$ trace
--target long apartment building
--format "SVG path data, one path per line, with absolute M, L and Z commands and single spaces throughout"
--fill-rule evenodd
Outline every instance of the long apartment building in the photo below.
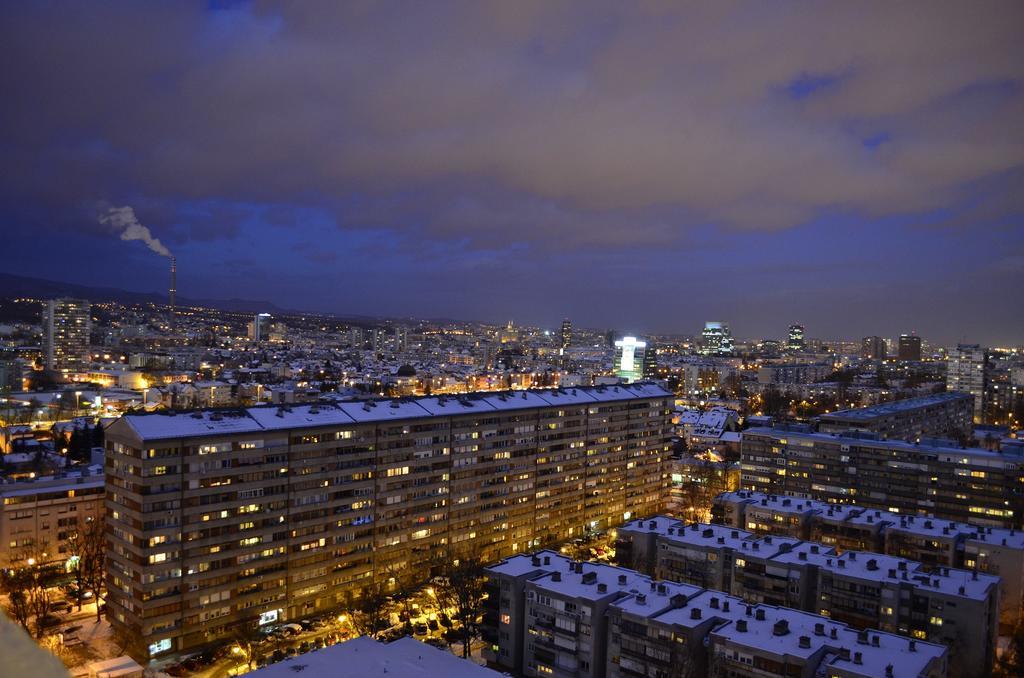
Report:
M 829 546 L 778 535 L 762 535 L 725 525 L 687 524 L 659 518 L 633 521 L 619 529 L 619 563 L 644 567 L 653 560 L 652 575 L 696 586 L 712 586 L 751 603 L 789 607 L 824 616 L 859 629 L 873 628 L 949 646 L 952 676 L 985 676 L 993 665 L 998 627 L 1000 577 L 944 567 L 928 570 L 915 561 L 877 553 L 849 551 L 840 554 Z
M 428 580 L 443 555 L 472 553 L 490 561 L 658 511 L 666 484 L 664 468 L 671 428 L 671 394 L 649 383 L 621 386 L 329 404 L 124 416 L 107 428 L 108 618 L 133 639 L 131 653 L 144 659 L 219 642 L 242 622 L 273 623 L 350 605 L 371 585 L 389 585 L 397 574 Z
M 1024 523 L 1024 458 L 1019 450 L 994 451 L 976 448 L 960 448 L 947 441 L 922 439 L 919 443 L 893 440 L 881 440 L 871 434 L 836 434 L 812 432 L 804 427 L 793 426 L 788 428 L 752 428 L 743 432 L 741 447 L 741 485 L 743 489 L 781 495 L 785 494 L 835 503 L 848 503 L 907 514 L 924 514 L 984 526 L 1019 529 Z
M 911 440 L 923 437 L 941 437 L 969 434 L 973 426 L 974 397 L 969 393 L 957 392 L 942 393 L 878 404 L 873 406 L 843 410 L 818 416 L 819 431 L 832 433 L 853 430 L 873 432 L 884 438 Z
M 52 475 L 14 480 L 0 479 L 0 567 L 23 564 L 28 561 L 43 563 L 63 561 L 68 558 L 65 546 L 68 536 L 90 521 L 103 518 L 105 514 L 103 466 L 97 465 Z
M 948 652 L 944 646 L 883 632 L 860 630 L 825 616 L 777 606 L 751 604 L 735 596 L 684 583 L 658 581 L 633 570 L 599 563 L 576 562 L 551 550 L 511 557 L 488 569 L 489 589 L 484 636 L 492 645 L 484 652 L 491 665 L 515 675 L 564 678 L 621 678 L 629 677 L 686 678 L 714 675 L 738 678 L 796 677 L 859 678 L 939 678 L 947 675 Z
M 926 515 L 909 515 L 846 504 L 835 504 L 793 497 L 741 491 L 723 493 L 714 499 L 711 518 L 716 524 L 756 532 L 814 541 L 839 551 L 854 550 L 876 551 L 918 562 L 928 571 L 941 567 L 961 568 L 998 576 L 1003 580 L 1000 598 L 1000 624 L 1008 633 L 1024 616 L 1024 530 L 987 527 L 945 520 Z

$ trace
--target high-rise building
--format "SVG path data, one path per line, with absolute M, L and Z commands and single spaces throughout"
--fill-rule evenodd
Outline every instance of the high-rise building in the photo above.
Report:
M 651 380 L 658 377 L 658 363 L 657 359 L 658 349 L 652 344 L 645 348 L 642 363 L 642 375 L 644 380 Z
M 743 432 L 741 444 L 741 483 L 743 488 L 773 494 L 788 494 L 831 502 L 854 502 L 861 506 L 911 513 L 926 511 L 938 517 L 989 526 L 1020 529 L 1024 524 L 1024 478 L 1018 470 L 1020 455 L 1000 454 L 986 449 L 961 447 L 947 439 L 923 439 L 919 441 L 883 440 L 856 431 L 848 434 L 800 432 L 788 427 L 774 428 L 750 428 Z M 776 472 L 781 466 L 785 468 L 785 476 Z
M 898 349 L 898 359 L 901 361 L 920 361 L 922 356 L 922 342 L 919 336 L 912 334 L 901 334 L 899 338 Z
M 359 327 L 351 327 L 349 333 L 349 345 L 355 350 L 363 350 L 365 341 L 363 328 Z
M 787 349 L 791 351 L 802 351 L 805 347 L 805 341 L 804 337 L 805 331 L 805 327 L 799 324 L 794 324 L 789 326 L 788 332 Z
M 570 319 L 564 319 L 561 326 L 561 348 L 564 349 L 569 347 L 572 339 L 572 325 Z
M 974 396 L 974 418 L 980 421 L 984 411 L 984 399 L 986 380 L 986 374 L 985 370 L 986 362 L 985 349 L 977 344 L 959 344 L 949 355 L 946 380 L 947 390 L 965 392 Z
M 269 339 L 270 328 L 272 319 L 272 315 L 265 313 L 255 314 L 253 320 L 248 323 L 248 338 L 255 342 L 265 341 Z
M 616 362 L 616 375 L 627 383 L 631 383 L 644 378 L 644 364 L 647 348 L 646 342 L 640 341 L 635 336 L 628 336 L 614 342 L 617 349 Z
M 708 355 L 731 355 L 734 349 L 734 343 L 728 323 L 714 321 L 705 322 L 705 326 L 702 332 L 702 345 L 701 352 Z
M 21 360 L 7 355 L 0 349 L 0 394 L 13 391 L 18 391 L 22 390 L 23 382 L 23 364 Z
M 407 328 L 403 326 L 396 326 L 394 329 L 394 349 L 396 353 L 402 353 L 407 350 L 408 332 Z
M 832 623 L 847 623 L 854 629 L 878 629 L 950 647 L 950 661 L 957 669 L 951 675 L 973 678 L 988 676 L 994 659 L 998 629 L 999 577 L 945 566 L 877 552 L 848 550 L 840 554 L 830 544 L 802 541 L 803 536 L 762 535 L 724 525 L 685 523 L 662 516 L 632 522 L 618 529 L 617 560 L 621 552 L 643 571 L 662 580 L 722 590 L 750 603 L 769 605 L 823 614 Z M 782 521 L 781 530 L 790 521 L 795 529 L 805 514 L 814 514 L 810 507 L 791 511 L 804 502 L 796 498 L 781 498 L 781 511 L 762 511 Z M 786 670 L 723 675 L 815 675 Z M 747 524 L 762 533 L 760 520 L 747 510 Z M 858 646 L 875 644 L 866 635 Z M 828 671 L 818 675 L 843 676 L 847 674 Z M 893 672 L 866 675 L 909 675 Z
M 43 317 L 44 347 L 46 365 L 48 369 L 62 369 L 77 366 L 87 361 L 90 347 L 91 315 L 91 307 L 89 301 L 64 298 L 48 301 Z
M 393 582 L 394 572 L 406 572 L 425 583 L 445 550 L 479 554 L 486 562 L 563 541 L 660 511 L 666 490 L 664 467 L 671 433 L 672 393 L 649 385 L 523 391 L 382 401 L 326 403 L 173 414 L 125 415 L 106 428 L 108 495 L 107 605 L 109 622 L 129 639 L 129 652 L 141 660 L 222 642 L 241 624 L 298 620 L 351 606 L 365 590 Z
M 915 440 L 925 437 L 955 437 L 971 431 L 973 415 L 973 398 L 966 392 L 947 392 L 890 402 L 862 408 L 848 409 L 820 415 L 818 430 L 825 433 L 842 433 L 850 431 L 869 431 L 885 438 Z
M 885 360 L 887 356 L 886 344 L 883 338 L 876 336 L 869 336 L 862 339 L 862 345 L 861 354 L 864 359 L 873 360 Z

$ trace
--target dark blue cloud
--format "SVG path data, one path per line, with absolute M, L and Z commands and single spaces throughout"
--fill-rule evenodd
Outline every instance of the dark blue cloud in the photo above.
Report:
M 729 319 L 742 335 L 777 335 L 799 318 L 817 336 L 892 334 L 912 328 L 938 340 L 1016 341 L 1024 337 L 1024 318 L 1004 290 L 1023 287 L 1024 51 L 1016 30 L 1024 11 L 1016 2 L 975 9 L 931 5 L 735 8 L 715 4 L 683 11 L 617 6 L 578 8 L 544 3 L 302 4 L 269 8 L 261 3 L 211 2 L 204 5 L 117 3 L 87 8 L 6 4 L 0 11 L 0 34 L 9 54 L 0 82 L 11 103 L 0 109 L 0 218 L 8 271 L 154 290 L 164 288 L 164 264 L 137 243 L 122 242 L 94 217 L 96 204 L 127 205 L 178 257 L 181 295 L 259 297 L 283 306 L 343 312 L 444 316 L 553 323 L 568 314 L 581 323 L 642 331 L 693 331 L 708 317 Z

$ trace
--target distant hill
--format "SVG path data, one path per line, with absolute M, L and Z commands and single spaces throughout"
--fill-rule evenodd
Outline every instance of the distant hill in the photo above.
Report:
M 0 298 L 27 297 L 45 299 L 65 296 L 81 298 L 99 302 L 105 301 L 129 304 L 142 304 L 146 303 L 167 304 L 167 294 L 136 292 L 111 287 L 91 286 L 4 273 L 0 272 Z M 176 303 L 180 306 L 197 306 L 235 312 L 267 312 L 281 315 L 300 314 L 301 312 L 280 308 L 270 302 L 236 299 L 192 299 L 179 296 Z

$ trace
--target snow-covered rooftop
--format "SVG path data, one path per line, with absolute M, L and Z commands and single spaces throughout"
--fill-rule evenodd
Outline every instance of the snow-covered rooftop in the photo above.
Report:
M 224 410 L 210 410 L 172 414 L 164 412 L 143 415 L 129 414 L 122 417 L 139 437 L 146 440 L 226 435 L 297 428 L 341 425 L 438 416 L 492 412 L 500 410 L 533 408 L 604 401 L 619 401 L 672 396 L 669 392 L 656 385 L 635 384 L 630 386 L 544 389 L 439 397 L 433 396 L 392 400 L 376 400 Z
M 349 641 L 293 657 L 247 674 L 253 678 L 295 678 L 302 675 L 311 678 L 343 678 L 351 676 L 392 676 L 404 678 L 434 678 L 441 675 L 447 678 L 497 678 L 501 674 L 438 648 L 433 647 L 410 637 L 405 637 L 386 644 L 362 636 Z

